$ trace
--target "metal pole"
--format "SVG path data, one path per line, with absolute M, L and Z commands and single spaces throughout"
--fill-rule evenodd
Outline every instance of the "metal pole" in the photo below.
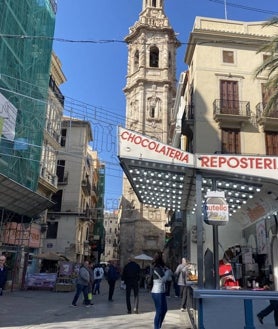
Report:
M 213 238 L 214 260 L 214 264 L 215 282 L 215 289 L 219 289 L 220 287 L 219 268 L 219 251 L 218 246 L 219 242 L 218 233 L 218 225 L 213 225 Z M 216 180 L 214 177 L 212 180 L 212 190 L 215 191 L 216 191 Z
M 196 175 L 196 199 L 197 207 L 196 214 L 197 236 L 197 257 L 198 279 L 198 288 L 201 289 L 204 287 L 203 276 L 204 269 L 203 260 L 203 233 L 202 212 L 202 180 L 202 176 L 197 170 Z

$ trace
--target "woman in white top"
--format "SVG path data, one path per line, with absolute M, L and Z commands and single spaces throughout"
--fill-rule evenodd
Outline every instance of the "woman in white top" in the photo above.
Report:
M 153 277 L 153 286 L 151 292 L 155 307 L 156 312 L 154 319 L 154 329 L 160 329 L 162 325 L 164 319 L 167 312 L 167 303 L 165 289 L 165 283 L 168 277 L 167 273 L 165 271 L 165 264 L 163 260 L 161 252 L 157 252 L 154 258 L 152 273 Z

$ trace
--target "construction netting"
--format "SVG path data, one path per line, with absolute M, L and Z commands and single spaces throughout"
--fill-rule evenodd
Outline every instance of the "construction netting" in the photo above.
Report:
M 0 146 L 0 172 L 10 178 L 34 191 L 36 191 L 40 169 L 40 163 L 46 114 L 49 80 L 50 64 L 55 24 L 56 0 L 0 0 L 0 131 L 1 135 Z

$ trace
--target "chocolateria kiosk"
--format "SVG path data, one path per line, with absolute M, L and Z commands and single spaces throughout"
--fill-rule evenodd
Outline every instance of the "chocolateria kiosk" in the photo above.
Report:
M 212 154 L 192 154 L 162 143 L 149 137 L 127 129 L 119 127 L 118 132 L 118 157 L 122 168 L 140 202 L 146 205 L 163 208 L 174 211 L 183 211 L 194 210 L 194 218 L 196 229 L 195 258 L 189 261 L 197 264 L 197 280 L 190 287 L 192 299 L 189 305 L 189 314 L 194 328 L 205 329 L 206 306 L 213 307 L 215 301 L 220 298 L 229 304 L 229 300 L 236 299 L 238 307 L 244 308 L 244 316 L 242 328 L 249 329 L 255 329 L 253 309 L 253 303 L 259 299 L 278 299 L 278 248 L 277 231 L 278 192 L 277 188 L 278 174 L 278 158 L 271 156 L 251 156 Z M 205 228 L 210 236 L 206 239 L 213 245 L 209 248 L 205 245 L 203 232 Z M 233 235 L 234 244 L 222 246 Z M 229 321 L 225 325 L 225 329 L 229 329 Z M 215 310 L 215 318 L 220 311 Z

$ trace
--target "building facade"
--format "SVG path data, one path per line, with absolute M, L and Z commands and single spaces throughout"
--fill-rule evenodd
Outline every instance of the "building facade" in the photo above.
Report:
M 264 72 L 256 76 L 255 72 L 269 54 L 259 51 L 262 45 L 270 41 L 277 31 L 273 26 L 263 27 L 263 22 L 241 22 L 201 17 L 197 17 L 190 37 L 185 57 L 188 71 L 181 74 L 177 93 L 181 96 L 176 99 L 174 110 L 176 121 L 172 137 L 173 145 L 186 151 L 197 154 L 216 154 L 253 156 L 258 155 L 269 157 L 278 157 L 278 135 L 277 106 L 266 112 L 266 103 L 271 93 L 266 87 L 269 72 Z M 255 175 L 252 179 L 254 185 L 258 184 L 255 192 L 250 200 L 243 200 L 239 198 L 241 186 L 248 178 L 242 179 L 239 174 L 237 179 L 230 177 L 224 178 L 220 176 L 216 180 L 216 189 L 220 190 L 223 184 L 229 186 L 226 196 L 232 213 L 229 223 L 219 229 L 219 254 L 221 258 L 225 250 L 236 245 L 245 246 L 253 251 L 253 255 L 260 255 L 265 267 L 271 266 L 275 267 L 271 259 L 271 242 L 275 229 L 275 224 L 277 209 L 277 192 L 274 183 L 262 183 Z M 196 209 L 192 207 L 183 212 L 183 226 L 179 229 L 186 238 L 182 240 L 182 251 L 191 261 L 196 262 L 197 254 Z M 203 232 L 204 250 L 213 250 L 213 240 L 212 227 L 204 223 Z M 264 240 L 269 242 L 265 250 L 261 251 L 261 243 L 259 237 L 259 227 L 264 227 L 262 235 Z M 170 223 L 174 237 L 177 232 L 177 225 L 180 220 L 173 216 Z M 170 256 L 176 254 L 175 242 L 172 240 Z M 208 184 L 209 179 L 205 176 L 202 181 L 203 185 Z M 233 194 L 233 198 L 227 197 Z
M 108 262 L 111 260 L 119 260 L 119 251 L 118 247 L 119 241 L 119 227 L 118 216 L 117 212 L 105 212 L 104 215 L 105 240 L 105 250 L 102 259 L 103 261 Z
M 8 281 L 14 286 L 20 285 L 24 276 L 29 253 L 33 253 L 40 247 L 41 237 L 41 226 L 35 220 L 52 204 L 49 198 L 49 193 L 40 194 L 39 185 L 41 170 L 41 158 L 43 146 L 48 98 L 48 92 L 52 45 L 52 40 L 54 33 L 56 9 L 56 1 L 52 0 L 15 2 L 7 0 L 0 3 L 0 26 L 1 30 L 0 45 L 0 129 L 1 133 L 0 146 L 1 159 L 0 164 L 0 188 L 2 197 L 0 203 L 1 212 L 0 231 L 0 239 L 1 243 L 0 252 L 6 254 L 9 270 Z
M 128 46 L 128 58 L 127 79 L 124 91 L 126 98 L 126 127 L 130 129 L 147 135 L 157 140 L 167 143 L 169 142 L 169 131 L 173 99 L 176 93 L 176 50 L 180 45 L 164 11 L 164 1 L 144 0 L 138 21 L 130 28 L 129 33 L 125 40 Z M 143 206 L 139 202 L 128 180 L 124 176 L 123 183 L 123 194 L 120 207 L 120 258 L 123 265 L 131 255 L 144 253 L 153 255 L 155 251 L 163 249 L 165 241 L 165 225 L 168 215 L 164 210 Z
M 48 252 L 61 253 L 73 262 L 80 262 L 91 258 L 91 247 L 89 238 L 93 231 L 96 218 L 96 208 L 97 198 L 96 189 L 98 182 L 98 161 L 95 153 L 88 144 L 93 140 L 91 126 L 89 122 L 71 118 L 63 117 L 61 129 L 61 139 L 57 165 L 58 187 L 58 191 L 53 195 L 52 199 L 56 204 L 48 211 L 47 218 L 47 225 L 48 223 L 46 238 L 44 242 L 44 251 Z

